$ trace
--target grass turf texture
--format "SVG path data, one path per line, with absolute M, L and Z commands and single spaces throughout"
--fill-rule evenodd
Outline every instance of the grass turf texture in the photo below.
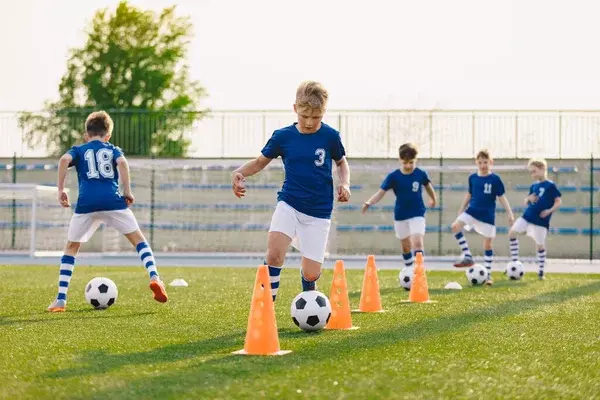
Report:
M 181 276 L 191 285 L 186 288 L 170 288 L 170 301 L 165 305 L 153 302 L 143 268 L 104 268 L 77 266 L 71 283 L 68 313 L 50 314 L 44 311 L 55 295 L 58 268 L 1 266 L 0 333 L 2 344 L 0 398 L 254 398 L 258 397 L 297 398 L 593 398 L 600 393 L 600 279 L 600 275 L 552 275 L 541 283 L 534 274 L 517 283 L 498 278 L 494 287 L 467 287 L 461 291 L 440 290 L 450 279 L 465 284 L 464 272 L 428 272 L 430 294 L 437 304 L 404 304 L 409 293 L 398 287 L 397 271 L 379 271 L 384 314 L 352 314 L 357 331 L 326 331 L 310 334 L 297 330 L 289 315 L 290 302 L 300 290 L 299 270 L 284 270 L 276 309 L 281 347 L 294 353 L 280 357 L 244 357 L 229 354 L 243 346 L 255 270 L 234 268 L 161 268 L 165 282 Z M 106 311 L 94 311 L 84 302 L 83 286 L 95 276 L 107 276 L 117 283 L 120 295 L 115 305 Z M 351 270 L 347 272 L 352 307 L 358 307 L 363 272 Z M 318 284 L 328 296 L 333 271 L 327 269 Z

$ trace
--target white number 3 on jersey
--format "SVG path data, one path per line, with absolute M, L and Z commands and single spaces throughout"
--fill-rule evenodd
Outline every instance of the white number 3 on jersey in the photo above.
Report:
M 316 148 L 315 155 L 319 157 L 318 158 L 317 160 L 314 160 L 315 165 L 319 167 L 325 164 L 325 155 L 326 153 L 324 149 L 320 148 L 318 148 L 317 150 Z

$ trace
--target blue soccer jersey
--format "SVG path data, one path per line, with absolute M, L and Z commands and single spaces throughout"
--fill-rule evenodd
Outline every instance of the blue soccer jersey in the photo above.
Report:
M 404 174 L 398 169 L 392 172 L 385 178 L 380 187 L 381 189 L 386 191 L 392 189 L 396 197 L 394 213 L 394 220 L 400 221 L 416 217 L 424 217 L 426 210 L 422 195 L 422 190 L 423 186 L 428 184 L 430 180 L 426 172 L 420 168 L 416 168 L 409 174 Z
M 126 209 L 127 205 L 124 199 L 118 191 L 118 175 L 116 159 L 124 154 L 121 149 L 109 143 L 102 142 L 98 140 L 93 140 L 83 145 L 72 147 L 68 152 L 73 158 L 70 166 L 75 166 L 78 175 L 79 193 L 75 213 L 82 214 L 94 212 Z
M 480 221 L 491 225 L 495 225 L 496 204 L 496 198 L 505 194 L 505 188 L 503 183 L 499 176 L 493 173 L 485 176 L 480 176 L 476 173 L 469 176 L 469 191 L 471 198 L 466 213 L 470 215 L 474 218 Z
M 285 177 L 282 188 L 278 193 L 278 201 L 284 201 L 298 211 L 313 217 L 327 219 L 331 218 L 334 197 L 332 167 L 332 160 L 338 161 L 345 156 L 345 150 L 342 144 L 339 132 L 322 122 L 320 129 L 312 134 L 303 134 L 299 132 L 295 124 L 275 131 L 272 136 L 262 150 L 263 156 L 273 159 L 282 156 L 285 172 Z
M 556 198 L 561 197 L 561 193 L 553 181 L 546 180 L 544 181 L 533 184 L 530 188 L 529 194 L 535 194 L 538 198 L 537 202 L 529 204 L 522 217 L 529 223 L 547 228 L 549 227 L 552 214 L 544 218 L 539 215 L 543 210 L 550 209 L 554 205 Z

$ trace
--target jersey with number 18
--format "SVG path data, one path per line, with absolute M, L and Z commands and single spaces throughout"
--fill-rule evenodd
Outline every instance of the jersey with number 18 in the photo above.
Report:
M 67 152 L 73 157 L 69 166 L 75 166 L 77 172 L 79 185 L 79 193 L 75 213 L 83 214 L 100 211 L 122 210 L 127 208 L 127 204 L 119 192 L 118 179 L 119 179 L 116 161 L 123 153 L 119 147 L 97 140 L 93 140 L 85 144 L 73 147 Z

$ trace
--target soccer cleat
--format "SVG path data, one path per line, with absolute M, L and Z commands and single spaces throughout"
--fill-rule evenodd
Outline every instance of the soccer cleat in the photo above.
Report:
M 163 282 L 156 276 L 151 279 L 149 286 L 153 293 L 153 296 L 156 301 L 163 303 L 167 302 L 168 298 L 168 296 Z
M 56 299 L 55 301 L 48 306 L 47 311 L 55 313 L 58 312 L 64 312 L 66 309 L 66 300 L 64 300 Z
M 538 274 L 538 279 L 541 281 L 546 279 L 544 275 L 542 274 Z
M 485 285 L 490 286 L 494 285 L 493 284 L 493 280 L 490 278 L 489 278 L 485 281 Z
M 455 263 L 454 262 L 454 267 L 460 268 L 465 267 L 469 267 L 475 264 L 472 257 L 464 256 L 461 260 Z

